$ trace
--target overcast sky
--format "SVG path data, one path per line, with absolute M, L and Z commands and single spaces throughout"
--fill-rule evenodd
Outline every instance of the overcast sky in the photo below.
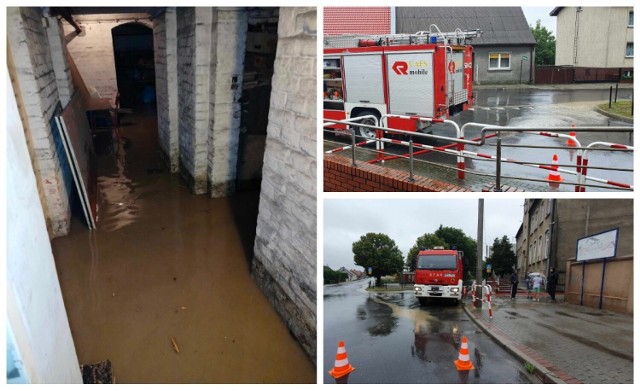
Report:
M 435 199 L 431 198 L 422 200 L 408 199 L 366 199 L 324 199 L 324 235 L 323 239 L 324 257 L 323 265 L 328 265 L 335 270 L 341 267 L 361 269 L 353 264 L 352 243 L 358 240 L 363 235 L 370 232 L 386 234 L 395 241 L 402 253 L 404 259 L 418 237 L 426 233 L 433 233 L 440 225 L 463 229 L 466 235 L 475 239 L 477 232 L 478 199 Z M 513 243 L 523 215 L 523 199 L 486 199 L 484 217 L 484 244 L 492 244 L 495 237 L 506 235 Z
M 555 37 L 556 25 L 556 21 L 557 17 L 553 17 L 549 15 L 554 7 L 522 7 L 525 17 L 527 21 L 530 26 L 535 27 L 537 19 L 541 20 L 541 25 L 545 27 L 552 32 Z

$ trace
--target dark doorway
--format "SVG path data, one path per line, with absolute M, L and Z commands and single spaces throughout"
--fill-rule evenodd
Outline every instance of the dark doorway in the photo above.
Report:
M 271 87 L 278 37 L 277 33 L 279 8 L 257 8 L 249 12 L 249 18 L 244 65 L 243 84 L 243 92 L 241 100 L 242 108 L 237 165 L 237 181 L 236 186 L 237 190 L 259 189 L 262 177 L 262 166 L 267 134 L 268 118 L 270 107 Z
M 112 35 L 118 88 L 120 95 L 121 107 L 132 108 L 151 104 L 155 105 L 155 78 L 154 61 L 153 30 L 145 25 L 137 23 L 128 23 L 112 28 Z

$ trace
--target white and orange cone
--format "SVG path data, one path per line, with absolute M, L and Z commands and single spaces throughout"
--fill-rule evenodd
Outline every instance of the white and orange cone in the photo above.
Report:
M 473 365 L 470 360 L 469 355 L 467 339 L 463 336 L 460 350 L 458 360 L 454 361 L 454 363 L 458 371 L 465 371 L 475 369 Z
M 558 158 L 556 154 L 555 155 L 554 153 L 551 167 L 552 169 L 549 173 L 547 179 L 548 181 L 555 182 L 562 182 L 563 180 L 558 171 Z M 551 187 L 558 184 L 550 183 Z
M 573 147 L 577 146 L 576 142 L 572 139 L 567 139 L 567 141 L 566 145 L 572 147 Z M 570 136 L 575 138 L 576 136 L 576 132 L 574 131 L 569 132 L 569 134 Z M 572 124 L 572 127 L 575 127 L 575 124 Z
M 344 341 L 339 341 L 336 356 L 334 367 L 333 369 L 329 371 L 329 374 L 336 379 L 340 378 L 347 375 L 356 369 L 349 363 L 345 347 Z

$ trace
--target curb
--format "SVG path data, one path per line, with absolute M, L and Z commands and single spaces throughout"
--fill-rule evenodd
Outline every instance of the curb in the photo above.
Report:
M 501 347 L 518 359 L 522 361 L 522 363 L 529 362 L 534 366 L 535 370 L 534 374 L 540 378 L 545 384 L 570 384 L 575 382 L 566 382 L 557 374 L 538 362 L 537 360 L 521 350 L 512 339 L 505 334 L 501 332 L 502 335 L 500 336 L 480 319 L 479 316 L 471 312 L 467 307 L 466 303 L 463 302 L 463 309 L 470 319 L 497 343 Z
M 627 117 L 620 115 L 612 113 L 610 113 L 596 106 L 595 109 L 597 112 L 603 115 L 623 122 L 631 124 L 634 122 L 632 118 Z

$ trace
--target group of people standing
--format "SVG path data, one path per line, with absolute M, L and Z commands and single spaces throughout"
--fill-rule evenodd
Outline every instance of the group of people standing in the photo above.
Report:
M 544 284 L 544 280 L 540 274 L 532 275 L 528 275 L 525 281 L 527 284 L 527 298 L 540 302 L 540 294 Z M 549 275 L 546 282 L 547 290 L 550 296 L 551 301 L 555 301 L 556 290 L 559 278 L 559 275 L 555 269 L 555 267 L 550 267 L 549 271 Z M 515 300 L 519 278 L 515 267 L 510 277 L 511 287 L 511 299 Z

